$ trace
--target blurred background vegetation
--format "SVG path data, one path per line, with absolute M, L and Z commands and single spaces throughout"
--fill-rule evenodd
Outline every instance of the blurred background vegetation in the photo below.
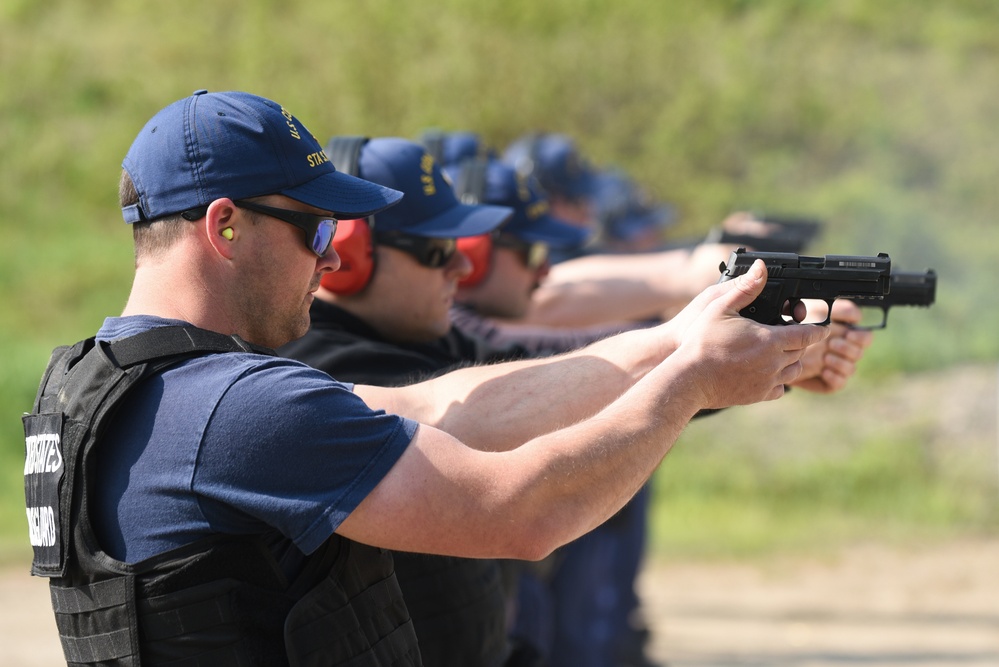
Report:
M 935 307 L 893 312 L 850 390 L 834 397 L 790 396 L 776 404 L 735 411 L 693 425 L 657 479 L 654 543 L 661 554 L 738 554 L 859 539 L 997 531 L 995 388 L 999 319 L 996 296 L 999 186 L 999 5 L 986 0 L 838 2 L 715 0 L 693 3 L 634 0 L 444 0 L 431 6 L 386 0 L 158 2 L 139 0 L 4 0 L 0 5 L 0 232 L 1 340 L 4 350 L 0 380 L 0 551 L 18 559 L 25 554 L 19 413 L 28 410 L 51 347 L 88 336 L 124 304 L 132 274 L 131 236 L 115 204 L 121 157 L 151 114 L 196 89 L 245 90 L 276 99 L 301 119 L 322 143 L 333 134 L 417 136 L 428 127 L 476 131 L 499 149 L 524 132 L 542 129 L 571 134 L 597 165 L 621 167 L 681 214 L 674 235 L 697 236 L 735 209 L 818 217 L 829 223 L 813 254 L 890 254 L 897 269 L 936 269 L 940 279 Z M 985 397 L 976 419 L 963 410 L 942 411 L 945 399 L 964 407 Z

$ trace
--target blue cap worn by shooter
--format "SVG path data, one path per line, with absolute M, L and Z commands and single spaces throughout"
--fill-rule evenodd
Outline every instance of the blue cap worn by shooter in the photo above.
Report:
M 675 222 L 676 217 L 672 208 L 665 204 L 653 203 L 637 183 L 616 168 L 601 173 L 597 176 L 595 189 L 597 206 L 597 214 L 604 234 L 612 240 L 631 241 L 644 234 L 651 233 L 658 233 Z
M 210 93 L 201 90 L 162 109 L 149 121 L 135 139 L 122 164 L 132 180 L 139 195 L 139 203 L 122 209 L 126 223 L 156 220 L 210 204 L 214 200 L 225 197 L 238 199 L 277 193 L 343 218 L 356 218 L 371 215 L 392 206 L 402 197 L 402 193 L 337 171 L 309 130 L 282 106 L 270 100 L 243 92 Z
M 514 211 L 508 221 L 503 224 L 501 231 L 529 243 L 542 242 L 553 248 L 576 248 L 582 246 L 591 235 L 590 230 L 570 224 L 552 215 L 547 197 L 534 177 L 521 175 L 511 166 L 496 159 L 489 160 L 480 159 L 465 161 L 458 166 L 445 169 L 445 173 L 451 176 L 456 192 L 464 200 L 473 201 L 509 207 Z
M 399 231 L 418 236 L 445 238 L 456 238 L 484 234 L 496 228 L 512 215 L 511 209 L 499 206 L 462 204 L 457 198 L 452 187 L 433 158 L 421 144 L 401 138 L 385 137 L 371 139 L 365 143 L 358 156 L 357 173 L 362 178 L 402 192 L 406 195 L 400 204 L 377 215 L 374 222 L 375 232 Z
M 570 199 L 582 199 L 592 197 L 595 183 L 595 173 L 587 160 L 583 157 L 574 141 L 566 135 L 554 133 L 535 133 L 524 136 L 515 141 L 507 148 L 502 157 L 503 161 L 513 166 L 521 174 L 534 176 L 549 196 L 558 196 Z
M 437 129 L 431 129 L 422 133 L 419 141 L 435 159 L 442 169 L 456 165 L 469 158 L 478 158 L 493 157 L 493 151 L 487 147 L 479 134 L 469 131 L 445 131 Z

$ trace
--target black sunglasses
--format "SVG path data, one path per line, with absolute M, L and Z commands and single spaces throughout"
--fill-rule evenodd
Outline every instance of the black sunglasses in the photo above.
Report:
M 307 247 L 319 257 L 324 256 L 329 248 L 337 228 L 337 220 L 328 216 L 317 215 L 305 212 L 267 206 L 243 200 L 233 200 L 234 204 L 238 207 L 266 215 L 283 221 L 301 229 L 305 232 L 305 239 Z
M 525 241 L 509 234 L 500 233 L 495 236 L 493 240 L 494 245 L 507 248 L 513 250 L 518 253 L 521 259 L 527 268 L 531 270 L 537 270 L 548 260 L 549 250 L 548 244 L 540 241 L 530 242 Z
M 394 231 L 392 232 L 376 232 L 374 236 L 376 243 L 394 248 L 407 253 L 413 257 L 422 265 L 431 268 L 440 268 L 448 264 L 457 251 L 456 238 L 444 238 L 417 236 Z

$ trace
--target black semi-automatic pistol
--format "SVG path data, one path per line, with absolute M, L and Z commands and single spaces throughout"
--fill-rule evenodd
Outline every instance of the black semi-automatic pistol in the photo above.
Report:
M 739 312 L 743 316 L 764 324 L 794 324 L 788 313 L 793 312 L 794 306 L 806 299 L 822 300 L 829 306 L 829 312 L 821 325 L 830 324 L 832 304 L 836 298 L 849 298 L 859 303 L 874 305 L 885 298 L 891 290 L 891 260 L 885 252 L 872 256 L 827 255 L 823 257 L 802 256 L 792 253 L 766 252 L 750 252 L 741 247 L 731 254 L 727 262 L 720 265 L 722 275 L 719 282 L 731 280 L 747 272 L 756 259 L 764 260 L 768 277 L 762 293 L 748 306 Z

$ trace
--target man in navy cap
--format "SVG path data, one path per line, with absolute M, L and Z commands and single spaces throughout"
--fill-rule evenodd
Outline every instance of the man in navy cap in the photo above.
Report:
M 530 308 L 532 296 L 544 280 L 550 267 L 549 252 L 570 250 L 582 246 L 591 235 L 587 230 L 559 219 L 551 212 L 548 200 L 534 178 L 517 172 L 510 166 L 496 160 L 467 159 L 448 171 L 462 200 L 509 206 L 515 212 L 502 228 L 488 235 L 460 240 L 459 247 L 472 259 L 473 271 L 460 285 L 452 315 L 456 333 L 480 337 L 492 344 L 528 350 L 532 354 L 553 354 L 578 347 L 621 330 L 614 325 L 574 329 L 516 324 Z M 570 664 L 579 652 L 565 650 L 562 626 L 595 613 L 590 609 L 580 609 L 569 615 L 561 608 L 554 588 L 556 576 L 563 570 L 568 559 L 575 562 L 576 542 L 538 563 L 520 563 L 508 568 L 513 587 L 510 635 L 519 646 L 531 647 L 547 664 Z M 613 559 L 603 559 L 600 567 L 588 569 L 589 579 L 571 582 L 583 591 L 602 591 L 604 582 L 616 574 Z M 605 640 L 587 636 L 579 650 L 597 650 L 597 654 L 586 657 L 590 665 L 612 664 L 606 660 Z M 575 600 L 587 606 L 591 600 L 580 595 Z M 592 541 L 591 533 L 580 539 Z M 580 631 L 592 630 L 592 623 Z M 595 530 L 607 531 L 603 525 Z M 615 516 L 613 524 L 621 523 Z
M 503 151 L 502 160 L 524 175 L 534 177 L 547 195 L 554 217 L 589 231 L 589 241 L 586 245 L 563 249 L 553 253 L 551 277 L 535 292 L 530 308 L 521 319 L 524 324 L 566 327 L 585 327 L 659 318 L 680 308 L 704 288 L 717 280 L 717 267 L 736 247 L 711 244 L 694 249 L 648 253 L 635 257 L 622 257 L 608 252 L 600 233 L 602 172 L 594 167 L 571 137 L 563 133 L 535 132 L 524 135 L 513 142 Z
M 535 177 L 549 199 L 554 215 L 562 220 L 592 232 L 596 230 L 597 225 L 595 193 L 597 172 L 582 153 L 574 140 L 565 134 L 548 132 L 535 132 L 523 136 L 511 143 L 503 153 L 502 159 L 523 175 Z
M 451 328 L 449 311 L 459 284 L 473 269 L 468 257 L 457 250 L 463 239 L 493 233 L 513 212 L 508 207 L 462 204 L 425 147 L 402 138 L 335 137 L 327 144 L 327 152 L 338 169 L 404 193 L 402 202 L 388 210 L 362 220 L 343 221 L 333 246 L 343 261 L 341 270 L 324 276 L 310 311 L 311 327 L 306 335 L 278 349 L 279 354 L 302 361 L 343 381 L 388 386 L 410 384 L 461 364 L 502 358 L 479 344 L 460 340 L 451 345 L 437 344 Z M 505 631 L 506 606 L 498 560 L 394 552 L 396 575 L 412 619 L 426 665 L 499 665 L 510 652 Z M 425 251 L 434 245 L 442 249 L 437 254 Z
M 326 148 L 338 168 L 404 193 L 403 203 L 362 221 L 343 221 L 334 246 L 348 268 L 325 276 L 312 308 L 310 333 L 280 349 L 281 353 L 314 366 L 342 380 L 390 386 L 406 384 L 462 365 L 565 352 L 618 331 L 605 327 L 579 330 L 488 326 L 493 318 L 517 318 L 528 308 L 532 294 L 547 273 L 549 249 L 574 247 L 586 242 L 588 232 L 551 216 L 546 198 L 535 182 L 496 160 L 472 158 L 443 171 L 455 193 L 438 172 L 435 160 L 429 169 L 434 185 L 429 196 L 424 175 L 429 152 L 406 140 L 394 138 L 361 139 L 355 155 L 346 146 L 357 138 L 337 137 Z M 493 560 L 436 557 L 401 553 L 395 555 L 397 576 L 413 620 L 425 660 L 433 664 L 488 665 L 507 649 L 502 641 L 502 600 L 498 589 L 500 569 Z M 529 648 L 540 648 L 531 620 L 537 598 L 530 574 L 521 581 L 522 601 L 508 589 L 509 604 L 520 610 L 517 626 L 511 629 L 513 660 L 520 660 Z M 453 233 L 458 253 L 439 267 L 421 266 L 419 258 L 379 242 L 385 235 L 404 234 L 415 244 L 438 240 L 441 233 Z M 502 222 L 486 233 L 470 234 L 471 224 L 456 225 L 458 211 Z M 454 294 L 450 328 L 439 307 L 442 294 Z M 353 222 L 368 240 L 361 254 L 350 237 L 357 234 Z M 451 228 L 435 222 L 443 211 L 453 211 Z M 371 271 L 362 287 L 353 274 L 364 275 Z M 618 520 L 610 530 L 620 530 Z
M 494 159 L 473 158 L 447 170 L 461 200 L 510 207 L 513 213 L 500 229 L 491 234 L 459 240 L 459 247 L 472 261 L 472 273 L 460 282 L 452 317 L 457 328 L 468 334 L 480 337 L 497 346 L 515 346 L 537 353 L 554 353 L 576 348 L 605 336 L 633 327 L 617 324 L 578 328 L 559 328 L 517 323 L 531 309 L 534 293 L 543 285 L 551 266 L 551 253 L 568 251 L 583 246 L 591 235 L 589 231 L 560 219 L 552 212 L 548 198 L 534 178 L 519 173 L 507 164 Z
M 555 217 L 535 180 L 496 160 L 472 157 L 447 170 L 462 200 L 512 207 L 514 214 L 500 229 L 490 235 L 459 240 L 459 247 L 472 258 L 473 273 L 461 282 L 452 316 L 456 329 L 493 343 L 546 354 L 569 350 L 623 329 L 653 325 L 650 321 L 581 327 L 548 327 L 518 322 L 530 310 L 535 292 L 543 286 L 549 271 L 548 248 L 565 251 L 581 248 L 591 235 L 585 230 Z M 519 599 L 512 634 L 538 649 L 552 666 L 612 666 L 623 660 L 629 664 L 648 664 L 643 642 L 646 637 L 634 587 L 643 553 L 649 489 L 646 485 L 615 517 L 559 550 L 548 562 L 521 568 Z M 656 237 L 668 218 L 664 210 L 651 205 L 634 182 L 617 170 L 596 174 L 594 189 L 602 229 L 597 243 L 603 248 L 613 236 L 614 252 L 649 250 L 642 237 Z M 851 331 L 840 325 L 833 335 L 858 354 L 869 343 L 871 334 Z M 857 315 L 850 303 L 839 304 L 837 316 L 848 319 Z M 585 295 L 601 304 L 604 300 L 592 286 Z M 818 383 L 810 388 L 829 391 L 843 387 Z
M 609 169 L 598 174 L 596 188 L 597 216 L 599 223 L 599 234 L 597 245 L 605 252 L 650 252 L 664 249 L 664 232 L 675 220 L 675 215 L 669 205 L 654 203 L 633 179 L 618 169 Z
M 624 334 L 556 358 L 472 367 L 401 389 L 348 384 L 269 351 L 306 333 L 315 292 L 341 260 L 329 247 L 339 219 L 375 216 L 399 200 L 399 192 L 338 172 L 307 128 L 282 105 L 250 94 L 198 92 L 161 110 L 141 130 L 124 160 L 118 199 L 135 238 L 135 277 L 122 316 L 108 318 L 95 337 L 54 351 L 31 413 L 24 417 L 26 444 L 25 488 L 35 575 L 50 577 L 51 596 L 65 656 L 73 664 L 420 665 L 420 649 L 386 549 L 472 557 L 538 559 L 605 520 L 643 485 L 691 417 L 702 409 L 776 399 L 802 374 L 805 351 L 829 337 L 827 328 L 803 325 L 768 327 L 738 316 L 767 283 L 761 262 L 740 279 L 712 287 L 668 325 Z M 389 240 L 436 264 L 448 248 L 398 236 Z M 564 401 L 538 401 L 558 391 Z M 422 186 L 437 187 L 431 172 Z

